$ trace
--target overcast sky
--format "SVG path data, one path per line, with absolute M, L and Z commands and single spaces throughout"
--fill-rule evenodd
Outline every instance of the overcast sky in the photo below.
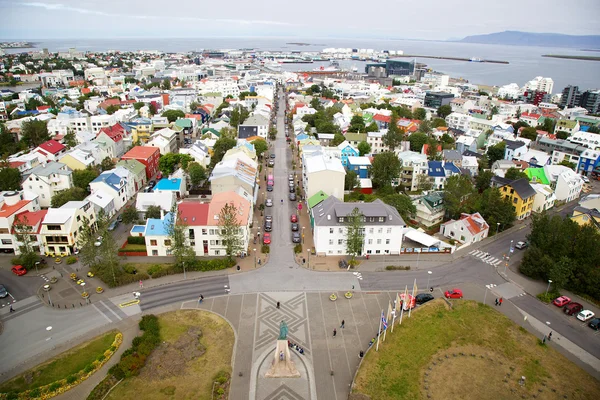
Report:
M 351 0 L 340 1 L 306 0 L 229 0 L 225 1 L 207 0 L 180 0 L 168 1 L 146 0 L 0 0 L 0 39 L 111 38 L 137 37 L 178 38 L 193 38 L 231 36 L 293 36 L 299 38 L 325 37 L 330 36 L 340 37 L 444 40 L 460 38 L 469 35 L 490 33 L 507 30 L 562 33 L 580 35 L 600 34 L 600 0 L 504 0 L 500 1 L 478 0 L 430 0 L 426 1 L 388 0 L 369 1 Z

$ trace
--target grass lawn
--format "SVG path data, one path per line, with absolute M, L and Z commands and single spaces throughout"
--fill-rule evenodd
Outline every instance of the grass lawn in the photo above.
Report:
M 230 374 L 234 340 L 233 330 L 225 320 L 214 314 L 202 311 L 186 310 L 181 310 L 160 315 L 159 319 L 162 341 L 168 343 L 160 346 L 154 352 L 178 348 L 182 337 L 192 329 L 199 329 L 202 333 L 199 339 L 199 346 L 205 351 L 202 355 L 182 364 L 176 364 L 182 368 L 172 368 L 176 373 L 171 376 L 156 377 L 156 369 L 170 369 L 169 365 L 171 361 L 163 357 L 159 362 L 151 356 L 139 376 L 126 379 L 109 394 L 106 400 L 133 399 L 142 399 L 146 400 L 161 399 L 203 399 L 210 400 L 212 387 L 215 375 L 222 371 Z M 182 351 L 186 349 L 179 347 Z
M 379 353 L 372 348 L 365 357 L 356 378 L 352 393 L 362 400 L 361 394 L 369 395 L 372 400 L 401 399 L 506 399 L 526 398 L 561 399 L 595 399 L 600 391 L 600 383 L 552 348 L 541 344 L 538 339 L 492 308 L 472 301 L 457 301 L 451 310 L 442 299 L 438 299 L 423 306 L 409 319 L 404 319 L 401 326 L 395 326 L 393 333 L 387 332 L 386 343 L 380 343 Z M 519 381 L 522 375 L 527 378 L 522 386 Z
M 51 360 L 32 369 L 0 385 L 0 393 L 4 393 L 14 391 L 19 392 L 40 387 L 65 378 L 82 370 L 109 349 L 115 339 L 117 331 L 113 330 L 66 352 L 59 355 Z

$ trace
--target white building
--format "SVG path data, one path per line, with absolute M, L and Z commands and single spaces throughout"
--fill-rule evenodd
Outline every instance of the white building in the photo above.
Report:
M 578 131 L 566 139 L 571 142 L 588 148 L 594 150 L 600 150 L 600 134 L 592 133 L 588 132 Z M 557 130 L 560 130 L 557 126 Z
M 62 163 L 58 162 L 41 163 L 32 169 L 25 175 L 22 183 L 23 189 L 36 194 L 39 198 L 40 207 L 46 208 L 50 207 L 52 198 L 57 192 L 68 189 L 73 188 L 72 170 Z
M 393 182 L 394 186 L 402 185 L 406 190 L 413 191 L 417 191 L 420 175 L 428 176 L 428 164 L 427 155 L 418 153 L 411 151 L 404 151 L 397 154 L 402 166 L 402 168 L 399 178 Z
M 512 84 L 505 85 L 499 88 L 497 94 L 499 98 L 504 98 L 515 99 L 519 97 L 523 92 L 519 85 L 515 83 L 510 83 Z
M 309 198 L 320 191 L 322 191 L 328 195 L 343 200 L 344 190 L 344 185 L 346 172 L 340 159 L 326 154 L 321 151 L 317 151 L 310 154 L 303 153 L 302 170 L 302 179 L 306 198 Z
M 26 192 L 9 191 L 0 193 L 0 251 L 9 252 L 20 253 L 19 244 L 15 235 L 14 228 L 15 221 L 31 227 L 31 236 L 36 236 L 36 243 L 33 244 L 35 250 L 39 253 L 41 248 L 39 242 L 38 231 L 39 233 L 39 224 L 46 211 L 40 211 L 40 207 L 38 197 L 32 193 Z
M 238 127 L 238 132 L 242 131 L 246 128 L 251 127 L 257 127 L 256 135 L 261 137 L 266 138 L 268 134 L 269 120 L 263 116 L 258 114 L 254 114 L 245 120 L 243 124 Z
M 569 202 L 580 197 L 584 182 L 581 176 L 568 167 L 557 165 L 544 165 L 544 172 L 549 181 L 551 186 L 554 190 L 556 200 L 561 201 Z
M 179 151 L 180 154 L 187 154 L 194 158 L 194 161 L 198 163 L 204 167 L 208 167 L 210 163 L 211 159 L 211 153 L 208 147 L 201 140 L 197 140 L 194 144 L 187 148 L 180 148 Z
M 43 221 L 40 233 L 42 237 L 45 253 L 51 255 L 71 255 L 77 248 L 77 242 L 85 224 L 91 225 L 94 230 L 96 226 L 96 218 L 93 205 L 88 200 L 82 201 L 72 201 L 65 204 L 59 208 L 50 208 Z
M 177 132 L 169 128 L 164 128 L 157 131 L 150 136 L 151 139 L 146 143 L 146 146 L 155 147 L 159 148 L 160 155 L 164 155 L 170 153 L 177 153 Z
M 554 83 L 552 78 L 548 78 L 540 76 L 537 76 L 532 80 L 526 83 L 524 87 L 524 91 L 530 91 L 535 90 L 545 92 L 551 95 L 553 88 Z
M 530 182 L 530 186 L 536 191 L 532 211 L 535 212 L 540 213 L 553 207 L 556 200 L 555 194 L 552 188 L 548 185 L 537 183 Z
M 440 233 L 446 237 L 457 241 L 463 244 L 469 244 L 481 241 L 487 237 L 489 232 L 489 226 L 482 216 L 478 213 L 469 214 L 463 213 L 459 220 L 451 220 L 440 225 Z
M 470 127 L 470 122 L 472 118 L 470 115 L 462 113 L 454 112 L 445 117 L 446 122 L 449 128 L 458 129 L 466 132 Z
M 378 199 L 371 203 L 344 203 L 332 195 L 314 207 L 311 211 L 314 222 L 313 232 L 315 248 L 317 255 L 347 255 L 346 243 L 348 218 L 356 207 L 364 217 L 364 234 L 362 254 L 374 255 L 385 254 L 400 254 L 403 236 L 401 231 L 406 225 L 395 208 L 384 203 Z

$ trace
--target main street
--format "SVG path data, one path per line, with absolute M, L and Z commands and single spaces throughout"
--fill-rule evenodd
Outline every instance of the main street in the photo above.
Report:
M 200 306 L 227 317 L 237 331 L 236 360 L 232 390 L 233 398 L 242 398 L 253 389 L 249 372 L 243 377 L 236 377 L 240 364 L 254 370 L 264 348 L 263 339 L 253 323 L 267 323 L 261 310 L 262 304 L 270 314 L 269 325 L 277 318 L 287 318 L 284 310 L 273 313 L 272 306 L 274 299 L 288 299 L 294 306 L 287 309 L 299 321 L 310 321 L 299 340 L 304 340 L 308 349 L 312 345 L 314 361 L 319 363 L 332 362 L 338 351 L 348 360 L 350 353 L 363 348 L 364 342 L 375 333 L 379 310 L 387 306 L 387 302 L 406 286 L 410 289 L 416 279 L 420 293 L 426 291 L 428 284 L 435 288 L 434 295 L 439 298 L 443 291 L 455 287 L 463 288 L 465 298 L 481 301 L 486 297 L 489 305 L 497 297 L 504 297 L 508 304 L 497 309 L 538 336 L 548 333 L 523 322 L 524 314 L 553 331 L 557 342 L 571 342 L 593 356 L 592 365 L 575 361 L 598 378 L 600 369 L 596 367 L 600 353 L 597 334 L 571 317 L 567 317 L 554 306 L 543 304 L 525 292 L 519 275 L 514 270 L 523 254 L 517 250 L 512 256 L 506 277 L 503 276 L 505 264 L 491 265 L 482 254 L 487 253 L 497 261 L 509 252 L 510 244 L 524 239 L 530 228 L 525 223 L 472 249 L 462 250 L 453 256 L 442 256 L 448 262 L 422 268 L 402 255 L 396 258 L 395 264 L 411 265 L 411 271 L 362 272 L 362 280 L 351 272 L 316 272 L 295 263 L 291 238 L 290 215 L 297 212 L 296 204 L 288 200 L 288 174 L 290 170 L 291 151 L 285 141 L 284 100 L 281 94 L 277 120 L 278 136 L 272 147 L 275 157 L 275 189 L 267 195 L 273 199 L 274 205 L 265 209 L 265 214 L 273 216 L 272 240 L 268 263 L 248 272 L 235 272 L 192 280 L 176 281 L 160 286 L 142 289 L 141 305 L 120 310 L 118 304 L 130 295 L 117 296 L 98 305 L 68 310 L 46 309 L 34 296 L 15 302 L 16 313 L 9 315 L 7 308 L 0 310 L 5 330 L 0 336 L 0 375 L 4 380 L 22 368 L 42 361 L 57 351 L 93 335 L 112 328 L 125 321 L 138 319 L 140 313 L 160 312 L 172 309 L 198 307 L 197 299 L 202 293 L 206 302 Z M 357 300 L 347 312 L 356 313 L 356 322 L 363 324 L 355 337 L 343 344 L 344 348 L 318 347 L 324 344 L 328 333 L 343 317 L 343 301 L 333 308 L 322 298 L 332 292 L 342 293 L 353 288 L 357 293 Z M 347 391 L 347 384 L 355 367 L 348 361 L 348 368 L 342 376 L 333 378 L 323 393 L 343 396 Z M 290 323 L 291 332 L 297 334 L 295 323 Z M 497 285 L 487 293 L 484 286 Z M 331 352 L 328 360 L 322 350 Z M 556 347 L 566 355 L 568 350 Z M 263 221 L 254 221 L 261 226 Z M 315 373 L 320 366 L 315 365 Z

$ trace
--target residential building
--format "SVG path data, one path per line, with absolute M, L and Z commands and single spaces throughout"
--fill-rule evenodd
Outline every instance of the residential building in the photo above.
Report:
M 468 214 L 462 213 L 459 220 L 451 220 L 444 223 L 440 226 L 440 233 L 446 237 L 457 241 L 462 244 L 466 245 L 481 241 L 487 237 L 489 232 L 489 226 L 483 217 L 478 213 Z
M 127 178 L 119 176 L 114 169 L 110 171 L 105 171 L 90 183 L 91 193 L 93 194 L 98 190 L 102 190 L 114 199 L 114 207 L 115 211 L 120 211 L 123 207 L 132 196 L 129 195 L 133 186 L 133 182 L 128 182 Z
M 457 112 L 453 112 L 446 117 L 446 121 L 449 128 L 459 129 L 463 131 L 467 131 L 470 127 L 470 123 L 472 119 L 470 115 L 462 113 Z
M 550 183 L 550 185 L 554 190 L 556 200 L 561 201 L 569 202 L 578 198 L 579 198 L 584 182 L 580 175 L 571 169 L 567 167 L 559 165 L 547 165 L 543 167 L 544 173 Z
M 233 158 L 222 161 L 215 165 L 209 179 L 211 186 L 213 196 L 218 193 L 229 192 L 234 192 L 240 187 L 252 196 L 249 200 L 252 204 L 256 203 L 258 192 L 258 171 L 255 163 L 246 161 L 240 155 L 240 158 Z
M 344 190 L 344 185 L 346 172 L 340 159 L 332 156 L 322 151 L 316 151 L 311 153 L 303 153 L 302 158 L 302 174 L 303 186 L 305 193 L 305 198 L 309 198 L 321 191 L 330 196 L 343 200 Z
M 579 122 L 575 120 L 568 120 L 565 119 L 557 121 L 555 129 L 555 132 L 562 131 L 569 133 L 569 135 L 571 135 L 577 132 L 579 132 L 580 128 Z
M 79 236 L 83 230 L 84 225 L 92 226 L 93 231 L 96 229 L 96 218 L 92 204 L 88 200 L 82 201 L 71 201 L 58 208 L 50 208 L 43 220 L 40 233 L 44 248 L 44 253 L 51 256 L 58 255 L 66 256 L 74 253 L 78 248 L 78 244 Z
M 545 92 L 551 94 L 553 89 L 554 82 L 553 82 L 552 78 L 546 77 L 537 76 L 532 80 L 526 83 L 524 87 L 524 91 L 540 91 Z
M 45 208 L 50 207 L 52 198 L 57 192 L 68 189 L 73 188 L 72 170 L 62 163 L 58 162 L 41 163 L 29 171 L 22 177 L 24 178 L 22 183 L 23 189 L 35 193 L 39 198 L 40 207 Z
M 436 109 L 443 105 L 449 105 L 455 96 L 451 93 L 437 92 L 427 92 L 424 99 L 424 107 L 434 108 Z
M 142 146 L 136 146 L 130 150 L 122 156 L 122 160 L 137 160 L 145 166 L 146 172 L 146 178 L 151 179 L 158 171 L 158 162 L 160 155 L 159 149 L 154 147 Z
M 556 197 L 552 188 L 548 185 L 540 183 L 536 183 L 530 182 L 530 186 L 536 191 L 532 211 L 538 213 L 548 210 L 553 207 L 556 200 Z
M 347 169 L 349 171 L 354 171 L 358 177 L 364 179 L 368 178 L 370 174 L 371 162 L 370 158 L 365 156 L 357 157 L 353 157 L 351 156 L 346 159 L 348 160 Z
M 581 226 L 589 224 L 593 226 L 597 231 L 600 231 L 600 210 L 596 208 L 592 209 L 587 208 L 580 206 L 576 206 L 570 218 L 575 222 Z
M 531 127 L 535 127 L 542 123 L 543 119 L 544 119 L 541 114 L 525 112 L 520 115 L 519 120 L 526 123 Z
M 177 200 L 183 199 L 187 193 L 184 180 L 177 178 L 173 179 L 169 178 L 163 178 L 157 183 L 152 192 L 161 193 L 172 193 L 176 196 Z
M 345 141 L 341 143 L 336 147 L 340 150 L 341 154 L 341 162 L 344 167 L 346 167 L 348 163 L 348 157 L 356 157 L 360 155 L 360 153 L 356 147 L 352 145 L 347 141 L 345 139 Z
M 254 114 L 246 119 L 243 124 L 238 127 L 238 138 L 245 138 L 253 136 L 259 136 L 263 138 L 266 138 L 268 134 L 269 124 L 269 119 L 259 114 Z M 257 128 L 255 129 L 249 129 L 251 128 Z
M 442 158 L 444 162 L 449 162 L 460 168 L 462 165 L 462 153 L 456 150 L 443 150 L 442 154 Z
M 505 140 L 504 142 L 506 143 L 505 149 L 504 160 L 511 160 L 520 159 L 528 151 L 528 147 L 524 142 L 520 141 Z
M 66 151 L 66 147 L 62 144 L 55 140 L 48 140 L 40 145 L 31 152 L 38 153 L 42 155 L 46 161 L 57 161 Z
M 428 178 L 431 183 L 434 190 L 443 190 L 445 185 L 446 175 L 442 161 L 428 161 Z
M 206 146 L 204 142 L 200 140 L 196 140 L 190 147 L 186 148 L 180 148 L 179 151 L 180 154 L 187 154 L 194 158 L 194 161 L 206 168 L 210 165 L 212 151 Z
M 61 157 L 59 161 L 64 164 L 72 170 L 83 170 L 87 168 L 97 164 L 97 161 L 92 153 L 79 148 L 75 148 L 66 153 Z M 92 145 L 92 143 L 89 144 Z
M 130 135 L 122 124 L 115 124 L 108 127 L 104 127 L 100 129 L 95 139 L 101 141 L 105 139 L 110 139 L 114 144 L 114 158 L 120 158 L 124 154 L 125 150 L 125 143 L 124 139 Z
M 370 132 L 367 133 L 367 142 L 371 147 L 371 154 L 378 154 L 389 150 L 389 147 L 383 144 L 383 136 L 388 133 L 386 129 L 382 131 Z
M 531 186 L 526 178 L 523 178 L 513 181 L 503 178 L 494 177 L 492 180 L 494 186 L 498 187 L 503 198 L 507 198 L 510 200 L 518 220 L 522 220 L 530 216 L 533 209 L 533 204 L 536 192 Z
M 19 254 L 19 244 L 14 234 L 15 218 L 19 222 L 33 227 L 37 225 L 37 217 L 34 218 L 30 213 L 39 212 L 40 208 L 38 197 L 32 194 L 33 198 L 27 196 L 25 192 L 9 191 L 0 193 L 0 251 L 8 253 L 12 253 Z M 27 216 L 27 218 L 23 217 L 18 216 Z
M 115 197 L 102 189 L 98 189 L 86 197 L 85 200 L 89 201 L 93 206 L 95 215 L 99 215 L 102 213 L 109 218 L 113 216 L 117 211 L 115 207 Z
M 127 169 L 130 173 L 133 180 L 133 187 L 135 192 L 139 191 L 145 187 L 147 181 L 145 165 L 138 161 L 134 159 L 127 159 L 123 160 L 120 160 L 116 165 L 117 168 L 121 167 Z
M 587 149 L 581 154 L 580 158 L 579 163 L 577 167 L 577 171 L 585 175 L 589 174 L 593 177 L 596 176 L 600 176 L 600 150 L 595 150 Z
M 426 227 L 430 227 L 443 221 L 445 214 L 445 208 L 443 202 L 442 192 L 431 192 L 416 198 L 412 201 L 416 208 L 415 220 Z
M 587 148 L 566 140 L 558 139 L 552 139 L 544 137 L 538 139 L 535 145 L 539 149 L 552 154 L 552 164 L 559 164 L 563 161 L 573 162 L 576 166 L 579 164 L 580 156 Z
M 371 255 L 389 254 L 396 255 L 400 253 L 403 238 L 402 230 L 406 225 L 395 208 L 388 205 L 379 199 L 371 203 L 345 203 L 334 196 L 330 196 L 311 209 L 312 217 L 314 221 L 313 233 L 316 255 L 347 255 L 346 243 L 348 219 L 356 207 L 364 217 L 363 230 L 364 234 L 362 254 Z
M 398 157 L 401 163 L 402 167 L 400 175 L 397 180 L 393 182 L 394 187 L 399 185 L 400 187 L 407 191 L 417 191 L 418 187 L 419 179 L 424 179 L 418 177 L 421 175 L 427 176 L 428 172 L 428 161 L 426 155 L 410 151 L 406 151 L 398 153 Z
M 572 108 L 576 106 L 579 106 L 580 102 L 581 95 L 578 88 L 580 87 L 576 86 L 569 85 L 563 89 L 562 95 L 560 101 L 560 108 Z
M 593 133 L 587 132 L 579 131 L 571 135 L 566 139 L 571 142 L 588 148 L 592 150 L 600 150 L 600 134 Z
M 160 192 L 151 192 L 147 193 L 141 192 L 137 194 L 135 206 L 141 219 L 145 219 L 146 212 L 150 206 L 156 206 L 160 207 L 163 211 L 167 212 L 171 210 L 176 201 L 174 192 L 166 191 Z
M 177 132 L 171 129 L 167 128 L 160 129 L 150 136 L 150 140 L 146 144 L 146 146 L 158 148 L 161 155 L 164 155 L 170 153 L 177 153 L 178 146 L 177 141 Z

